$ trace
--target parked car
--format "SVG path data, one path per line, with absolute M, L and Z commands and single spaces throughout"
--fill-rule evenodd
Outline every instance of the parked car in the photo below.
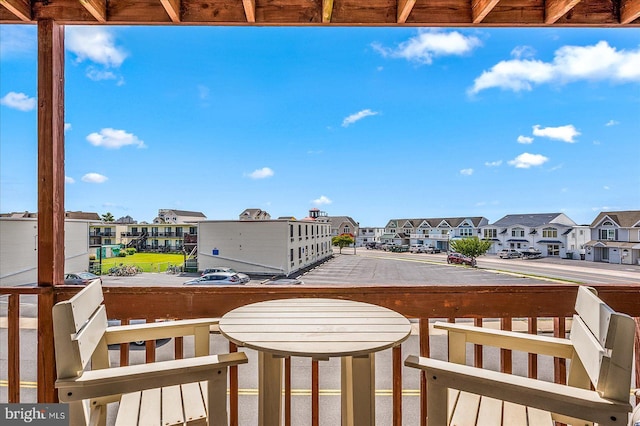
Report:
M 130 349 L 142 349 L 146 346 L 144 341 L 133 341 L 128 343 L 132 345 Z M 108 319 L 108 327 L 121 326 L 121 320 L 117 319 Z M 159 347 L 169 342 L 172 338 L 164 338 L 160 339 L 156 339 L 156 347 Z M 133 319 L 129 321 L 129 325 L 138 324 L 143 324 L 147 322 L 143 319 Z M 112 350 L 119 349 L 121 344 L 112 344 L 107 347 Z
M 102 285 L 102 280 L 100 276 L 94 274 L 89 272 L 78 272 L 76 273 L 69 273 L 65 274 L 64 281 L 64 285 L 87 285 L 91 283 L 96 280 L 99 280 Z
M 428 247 L 422 244 L 414 244 L 413 246 L 412 244 L 409 251 L 412 253 L 427 253 L 428 251 Z
M 521 254 L 519 251 L 512 249 L 503 249 L 498 252 L 498 256 L 503 259 L 517 258 L 521 258 Z
M 230 272 L 214 272 L 202 276 L 198 278 L 187 281 L 182 284 L 187 285 L 242 285 L 249 281 L 247 280 L 243 280 L 238 274 Z
M 245 283 L 250 281 L 250 277 L 247 274 L 241 273 L 229 267 L 215 267 L 211 268 L 208 268 L 203 271 L 201 275 L 203 276 L 211 273 L 224 272 L 229 272 L 235 274 L 237 274 Z
M 454 252 L 447 255 L 447 263 L 464 264 L 474 267 L 476 266 L 476 259 L 470 258 L 472 257 L 465 256 L 459 253 Z

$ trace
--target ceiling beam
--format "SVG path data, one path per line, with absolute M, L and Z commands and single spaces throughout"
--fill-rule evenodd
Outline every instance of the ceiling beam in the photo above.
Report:
M 255 0 L 243 0 L 243 5 L 247 21 L 248 22 L 254 23 L 255 21 L 255 12 L 256 8 L 255 4 Z
M 398 0 L 397 13 L 397 23 L 405 23 L 415 4 L 417 0 Z
M 177 23 L 181 21 L 180 16 L 181 0 L 160 0 L 162 5 L 172 21 Z
M 621 0 L 620 21 L 621 24 L 628 24 L 634 21 L 640 17 L 640 0 Z
M 575 7 L 575 5 L 582 0 L 546 0 L 545 5 L 545 24 L 552 24 L 562 17 L 568 12 Z
M 21 20 L 28 22 L 32 20 L 32 16 L 30 4 L 30 0 L 0 0 L 0 4 Z
M 85 9 L 98 21 L 102 23 L 106 23 L 106 0 L 80 0 L 80 2 Z
M 334 1 L 332 0 L 323 0 L 322 3 L 322 22 L 325 23 L 330 23 L 331 21 L 333 9 L 333 5 Z
M 473 23 L 481 23 L 484 19 L 498 3 L 501 0 L 476 0 L 472 2 L 472 13 Z

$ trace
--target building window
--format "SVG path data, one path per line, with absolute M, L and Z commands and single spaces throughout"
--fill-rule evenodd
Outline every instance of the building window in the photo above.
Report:
M 550 256 L 560 256 L 559 245 L 555 244 L 550 244 L 548 245 L 547 246 L 547 255 Z
M 599 239 L 602 240 L 615 240 L 615 233 L 616 235 L 615 229 L 600 229 L 599 233 L 600 233 Z
M 544 228 L 542 234 L 543 238 L 557 238 L 558 234 L 557 229 L 553 228 Z
M 493 238 L 497 238 L 497 229 L 485 229 L 483 230 L 484 234 L 484 238 L 487 239 Z
M 523 228 L 513 228 L 512 231 L 512 237 L 523 237 L 525 236 L 525 232 Z
M 460 228 L 459 231 L 459 235 L 462 237 L 469 237 L 473 236 L 473 229 L 471 228 Z

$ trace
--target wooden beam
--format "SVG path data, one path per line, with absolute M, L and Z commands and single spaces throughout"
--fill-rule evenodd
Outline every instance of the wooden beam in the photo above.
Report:
M 22 21 L 27 21 L 27 22 L 32 20 L 32 14 L 29 0 L 0 0 L 0 5 L 4 6 L 7 9 Z
M 333 9 L 333 5 L 334 1 L 332 0 L 323 0 L 322 3 L 322 22 L 325 23 L 330 23 L 332 18 Z
M 482 22 L 489 12 L 498 4 L 499 0 L 477 0 L 472 2 L 472 11 L 473 23 L 478 23 Z
M 243 4 L 247 21 L 248 22 L 254 23 L 255 21 L 255 11 L 256 7 L 255 4 L 255 0 L 243 0 Z
M 634 21 L 640 17 L 640 0 L 621 0 L 620 14 L 620 18 L 621 24 L 628 24 Z
M 80 0 L 80 2 L 91 14 L 97 21 L 102 23 L 106 23 L 106 14 L 107 16 L 106 7 L 106 0 Z
M 397 13 L 397 23 L 405 23 L 415 4 L 417 0 L 398 0 Z
M 545 24 L 553 24 L 559 19 L 572 9 L 582 0 L 546 0 L 545 5 Z
M 177 23 L 181 21 L 180 16 L 181 0 L 160 0 L 162 5 L 172 21 Z
M 53 384 L 56 378 L 54 352 L 50 349 L 54 346 L 53 338 L 52 309 L 54 297 L 53 286 L 64 284 L 65 249 L 64 226 L 65 213 L 64 206 L 64 76 L 64 26 L 57 23 L 52 19 L 38 20 L 38 215 L 38 286 L 44 288 L 38 300 L 38 402 L 43 403 L 57 402 L 56 393 Z

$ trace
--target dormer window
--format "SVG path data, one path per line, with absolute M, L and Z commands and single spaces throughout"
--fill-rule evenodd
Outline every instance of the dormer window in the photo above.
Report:
M 558 235 L 557 230 L 558 229 L 552 228 L 544 228 L 542 234 L 543 238 L 557 238 Z

